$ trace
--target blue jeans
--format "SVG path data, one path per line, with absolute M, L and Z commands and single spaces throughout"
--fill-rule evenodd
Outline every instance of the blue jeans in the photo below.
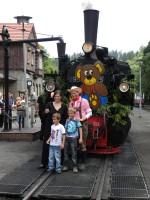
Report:
M 49 170 L 54 170 L 55 168 L 55 171 L 59 173 L 60 171 L 61 173 L 61 150 L 60 146 L 50 146 L 49 149 L 49 161 L 48 166 Z
M 71 159 L 73 163 L 73 166 L 77 166 L 77 138 L 67 137 L 66 138 L 64 150 L 64 165 L 68 165 L 69 157 L 71 154 Z

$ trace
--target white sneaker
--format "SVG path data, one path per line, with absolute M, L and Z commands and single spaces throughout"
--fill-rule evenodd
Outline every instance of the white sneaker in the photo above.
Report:
M 73 173 L 78 173 L 78 168 L 77 167 L 73 167 Z
M 63 171 L 68 171 L 68 167 L 66 166 L 64 166 L 62 170 Z
M 85 171 L 85 164 L 83 163 L 82 162 L 79 166 L 79 170 L 83 171 L 84 169 Z

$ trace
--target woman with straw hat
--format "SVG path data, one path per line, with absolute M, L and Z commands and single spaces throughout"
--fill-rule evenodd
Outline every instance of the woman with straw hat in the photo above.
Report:
M 81 97 L 82 90 L 81 88 L 76 86 L 73 86 L 69 89 L 68 90 L 71 96 L 71 100 L 69 104 L 69 107 L 71 107 L 75 109 L 76 111 L 75 115 L 75 119 L 79 120 L 82 124 L 83 134 L 83 143 L 81 145 L 80 152 L 81 164 L 79 168 L 82 169 L 86 168 L 85 167 L 86 148 L 86 140 L 88 132 L 87 128 L 87 120 L 91 115 L 92 117 L 92 111 L 89 104 L 88 100 L 85 99 Z

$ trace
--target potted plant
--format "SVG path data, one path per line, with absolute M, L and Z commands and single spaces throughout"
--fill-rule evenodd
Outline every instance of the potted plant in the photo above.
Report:
M 128 134 L 129 130 L 131 126 L 131 121 L 129 117 L 129 114 L 132 114 L 132 110 L 131 110 L 130 106 L 124 105 L 118 102 L 116 96 L 113 97 L 114 102 L 113 103 L 102 106 L 97 110 L 97 114 L 101 114 L 106 113 L 107 119 L 107 126 L 109 130 L 108 140 L 111 146 L 118 146 L 122 144 L 125 140 Z

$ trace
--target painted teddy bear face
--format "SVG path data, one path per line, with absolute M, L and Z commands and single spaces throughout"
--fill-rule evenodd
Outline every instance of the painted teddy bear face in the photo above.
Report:
M 102 64 L 96 63 L 94 64 L 87 64 L 83 66 L 78 66 L 76 70 L 76 77 L 81 80 L 82 83 L 88 86 L 94 85 L 99 79 L 101 74 L 102 75 L 104 72 L 104 66 Z
M 98 78 L 98 73 L 97 69 L 95 69 L 94 70 L 93 65 L 86 65 L 82 68 L 84 68 L 81 72 L 81 79 L 82 83 L 84 83 L 86 85 L 90 86 L 96 83 L 96 82 Z
M 91 106 L 94 108 L 98 108 L 98 107 L 101 103 L 101 96 L 107 96 L 108 92 L 106 87 L 103 83 L 99 81 L 103 74 L 104 74 L 105 70 L 105 69 L 102 63 L 98 62 L 97 62 L 93 64 L 91 64 L 79 65 L 76 69 L 75 74 L 78 79 L 82 82 L 82 92 L 85 97 L 86 94 L 86 97 L 89 101 Z

